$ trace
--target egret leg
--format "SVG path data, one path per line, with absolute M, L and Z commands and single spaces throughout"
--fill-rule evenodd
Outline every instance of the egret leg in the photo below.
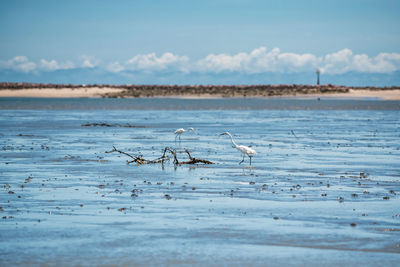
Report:
M 243 157 L 242 161 L 239 162 L 239 164 L 243 163 L 244 161 L 244 156 L 245 158 L 244 154 Z
M 250 160 L 250 166 L 251 164 L 252 158 L 253 157 L 249 156 Z

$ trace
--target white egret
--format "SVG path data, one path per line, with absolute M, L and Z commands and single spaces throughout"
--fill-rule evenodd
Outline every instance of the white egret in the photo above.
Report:
M 257 155 L 257 152 L 253 149 L 247 146 L 241 145 L 237 145 L 233 139 L 232 135 L 228 132 L 225 132 L 219 135 L 228 135 L 231 139 L 232 144 L 233 148 L 235 148 L 243 154 L 243 158 L 241 162 L 239 162 L 240 165 L 243 161 L 244 163 L 244 157 L 247 155 L 250 159 L 250 164 L 251 166 L 251 161 L 253 156 Z
M 181 134 L 182 134 L 189 131 L 195 132 L 195 130 L 191 127 L 186 130 L 184 128 L 180 128 L 174 131 L 175 136 L 176 134 L 175 138 L 175 142 L 176 140 L 179 135 L 179 140 L 181 140 Z

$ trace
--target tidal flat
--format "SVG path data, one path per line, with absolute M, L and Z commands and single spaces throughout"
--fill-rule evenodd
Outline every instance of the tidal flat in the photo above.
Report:
M 396 266 L 400 260 L 400 101 L 361 100 L 227 99 L 201 100 L 169 99 L 26 99 L 0 98 L 0 265 L 91 266 L 95 265 L 158 266 L 178 265 L 213 266 L 322 266 Z M 188 160 L 184 148 L 188 148 L 194 157 L 209 160 L 215 164 L 175 165 L 172 160 L 159 164 L 126 164 L 130 157 L 117 153 L 105 153 L 114 147 L 133 155 L 154 159 L 160 157 L 165 146 L 175 150 L 179 159 Z M 232 147 L 229 137 L 218 135 L 228 130 L 238 144 L 250 146 L 258 152 L 250 167 L 248 158 L 241 164 L 242 155 Z M 175 142 L 174 129 L 193 127 L 196 132 L 183 134 L 180 141 Z

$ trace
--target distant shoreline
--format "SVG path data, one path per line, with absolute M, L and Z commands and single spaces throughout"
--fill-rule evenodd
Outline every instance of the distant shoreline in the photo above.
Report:
M 180 98 L 197 99 L 201 98 L 205 99 L 212 98 L 271 98 L 280 97 L 311 98 L 325 97 L 342 98 L 376 98 L 384 100 L 400 100 L 400 87 L 354 87 L 329 85 L 96 85 L 47 84 L 25 83 L 0 83 L 0 97 L 61 98 L 127 98 L 131 97 L 138 98 Z

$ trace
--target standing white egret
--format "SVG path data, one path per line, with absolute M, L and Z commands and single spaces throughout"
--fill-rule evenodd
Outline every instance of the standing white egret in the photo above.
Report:
M 191 127 L 186 130 L 184 128 L 180 128 L 174 131 L 175 136 L 176 134 L 175 138 L 175 142 L 176 140 L 179 135 L 179 140 L 181 140 L 181 134 L 182 134 L 189 131 L 195 132 L 195 130 Z
M 231 138 L 232 146 L 238 150 L 243 154 L 243 158 L 241 162 L 238 163 L 240 164 L 245 161 L 244 160 L 245 155 L 247 155 L 250 159 L 250 164 L 251 166 L 251 161 L 253 156 L 257 155 L 257 152 L 253 149 L 247 146 L 241 145 L 237 145 L 233 139 L 232 135 L 228 132 L 225 132 L 219 135 L 227 135 Z

